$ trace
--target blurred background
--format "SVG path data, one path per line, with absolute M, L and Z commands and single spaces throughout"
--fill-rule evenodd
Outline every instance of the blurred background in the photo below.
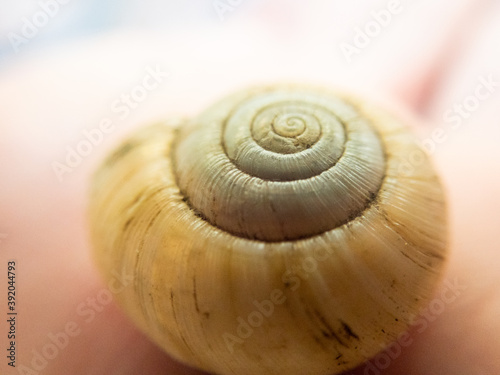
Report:
M 2 11 L 0 15 L 1 55 L 4 59 L 10 56 L 16 52 L 9 40 L 9 33 L 13 32 L 22 36 L 22 28 L 26 24 L 25 20 L 32 21 L 35 16 L 35 26 L 40 29 L 36 36 L 23 46 L 22 51 L 47 47 L 52 45 L 107 32 L 114 29 L 139 29 L 153 30 L 165 32 L 182 29 L 189 30 L 203 28 L 219 20 L 210 1 L 202 1 L 196 0 L 188 3 L 180 2 L 151 1 L 146 4 L 134 0 L 116 1 L 81 1 L 77 0 L 65 1 L 56 1 L 55 8 L 50 1 L 23 0 L 14 2 L 1 0 L 0 5 Z M 43 15 L 37 21 L 36 14 L 41 11 L 49 15 L 50 22 L 43 21 Z
M 191 54 L 206 52 L 214 60 L 221 62 L 226 56 L 220 49 L 222 45 L 241 57 L 244 51 L 250 59 L 258 56 L 263 64 L 273 65 L 273 60 L 284 61 L 284 55 L 292 66 L 313 71 L 315 67 L 331 66 L 331 75 L 341 77 L 354 71 L 365 80 L 374 81 L 373 73 L 383 66 L 393 66 L 389 59 L 406 59 L 407 64 L 416 58 L 419 63 L 434 56 L 436 49 L 442 49 L 450 41 L 451 33 L 456 38 L 454 43 L 473 28 L 477 11 L 493 7 L 496 1 L 444 0 L 439 2 L 402 0 L 380 1 L 311 1 L 306 5 L 299 1 L 229 0 L 153 1 L 142 2 L 135 0 L 114 1 L 50 0 L 23 0 L 12 2 L 0 0 L 0 61 L 4 65 L 50 48 L 62 49 L 78 43 L 85 39 L 122 32 L 149 34 L 144 40 L 173 34 L 188 43 Z M 271 59 L 258 54 L 271 46 L 274 52 Z M 176 49 L 165 43 L 164 49 L 176 53 Z M 368 72 L 364 64 L 370 60 L 372 72 Z M 341 74 L 333 70 L 342 67 Z M 390 11 L 387 19 L 385 11 Z

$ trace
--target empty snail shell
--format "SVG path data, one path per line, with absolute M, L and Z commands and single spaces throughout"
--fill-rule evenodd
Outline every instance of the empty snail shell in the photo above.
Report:
M 106 160 L 94 177 L 90 205 L 91 231 L 98 265 L 107 278 L 120 271 L 134 276 L 133 286 L 115 296 L 133 321 L 170 355 L 187 364 L 217 374 L 332 374 L 350 369 L 369 359 L 404 332 L 423 304 L 430 299 L 442 273 L 447 247 L 446 213 L 443 190 L 431 164 L 405 126 L 391 114 L 367 102 L 323 89 L 289 85 L 248 89 L 231 95 L 198 116 L 175 125 L 159 124 L 138 131 Z M 409 155 L 420 155 L 418 162 L 408 164 Z

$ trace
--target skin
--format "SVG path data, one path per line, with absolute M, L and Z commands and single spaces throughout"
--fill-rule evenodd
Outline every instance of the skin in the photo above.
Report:
M 303 62 L 292 50 L 291 41 L 297 39 L 296 47 L 308 48 L 307 25 L 308 13 L 304 12 L 298 26 L 284 23 L 278 32 L 271 27 L 271 20 L 232 26 L 238 33 L 205 32 L 206 40 L 200 40 L 199 34 L 165 36 L 117 33 L 69 45 L 62 51 L 20 54 L 12 64 L 0 72 L 0 162 L 0 234 L 0 265 L 5 269 L 8 259 L 17 259 L 17 365 L 33 368 L 31 360 L 51 342 L 50 337 L 66 330 L 73 334 L 57 355 L 32 374 L 201 374 L 174 361 L 142 335 L 114 302 L 100 303 L 98 298 L 111 280 L 101 280 L 92 262 L 86 222 L 86 198 L 91 173 L 107 153 L 134 128 L 148 122 L 176 115 L 193 115 L 225 93 L 247 85 L 278 80 L 291 80 L 346 86 L 355 91 L 363 90 L 412 117 L 416 132 L 423 139 L 429 139 L 435 129 L 444 129 L 446 139 L 434 143 L 432 154 L 448 194 L 450 229 L 450 260 L 434 300 L 442 301 L 450 281 L 461 285 L 455 299 L 443 303 L 443 309 L 423 309 L 420 323 L 411 329 L 401 351 L 388 365 L 372 360 L 378 372 L 367 372 L 367 363 L 354 370 L 352 374 L 500 374 L 500 340 L 499 247 L 497 243 L 500 181 L 499 86 L 472 111 L 464 114 L 456 130 L 442 118 L 444 113 L 474 94 L 482 76 L 500 79 L 500 54 L 498 44 L 499 7 L 482 1 L 444 2 L 440 5 L 425 5 L 401 15 L 406 20 L 392 25 L 349 65 L 337 50 L 311 51 L 312 60 Z M 54 161 L 64 161 L 67 146 L 75 147 L 83 138 L 81 130 L 96 128 L 103 118 L 112 117 L 114 128 L 73 171 L 59 181 L 50 164 Z M 157 64 L 172 74 L 123 120 L 110 110 L 112 103 L 140 83 L 147 67 Z M 334 31 L 330 24 L 332 34 L 318 32 L 319 44 L 331 43 Z M 411 47 L 401 47 L 402 39 L 418 35 Z M 4 358 L 0 365 L 2 374 L 19 373 L 6 366 Z M 350 31 L 356 25 L 338 23 L 337 28 Z M 1 271 L 0 284 L 6 285 L 6 271 Z M 279 10 L 293 16 L 293 11 L 282 5 Z M 368 15 L 373 8 L 368 2 L 364 6 Z M 207 40 L 211 42 L 207 52 L 203 49 Z M 276 45 L 283 46 L 277 57 Z M 276 56 L 269 61 L 261 56 Z

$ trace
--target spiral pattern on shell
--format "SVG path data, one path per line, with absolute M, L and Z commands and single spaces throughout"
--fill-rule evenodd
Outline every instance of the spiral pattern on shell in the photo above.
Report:
M 95 176 L 90 204 L 91 228 L 97 262 L 103 274 L 111 279 L 116 272 L 133 276 L 133 284 L 115 296 L 135 323 L 172 356 L 195 367 L 219 374 L 331 374 L 353 368 L 376 354 L 404 331 L 435 290 L 446 258 L 447 226 L 443 191 L 431 163 L 399 119 L 369 102 L 321 89 L 298 86 L 274 86 L 241 91 L 217 103 L 195 118 L 171 125 L 159 124 L 140 130 L 108 158 Z M 409 155 L 419 155 L 418 162 L 409 163 Z
M 181 190 L 193 206 L 213 225 L 236 235 L 266 241 L 280 241 L 309 237 L 337 227 L 360 215 L 380 189 L 385 170 L 384 151 L 376 130 L 351 106 L 340 99 L 303 91 L 278 90 L 244 99 L 226 118 L 203 116 L 197 125 L 196 130 L 181 138 L 175 154 L 176 172 Z

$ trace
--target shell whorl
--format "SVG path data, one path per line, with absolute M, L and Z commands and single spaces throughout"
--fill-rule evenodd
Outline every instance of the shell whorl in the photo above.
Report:
M 133 282 L 115 296 L 133 321 L 170 355 L 194 367 L 223 375 L 325 375 L 352 369 L 379 352 L 403 332 L 433 294 L 442 274 L 447 253 L 447 225 L 444 192 L 430 160 L 399 118 L 367 101 L 321 89 L 292 86 L 278 86 L 241 91 L 221 101 L 191 120 L 156 124 L 139 130 L 104 162 L 93 181 L 90 203 L 91 230 L 96 259 L 104 275 L 111 281 L 118 272 L 133 278 Z
M 288 88 L 255 93 L 237 102 L 231 109 L 224 103 L 195 119 L 181 132 L 174 156 L 179 187 L 194 208 L 213 225 L 238 236 L 266 241 L 281 241 L 309 237 L 337 227 L 360 215 L 378 193 L 385 173 L 384 147 L 375 128 L 358 110 L 342 99 L 298 88 L 292 91 Z

